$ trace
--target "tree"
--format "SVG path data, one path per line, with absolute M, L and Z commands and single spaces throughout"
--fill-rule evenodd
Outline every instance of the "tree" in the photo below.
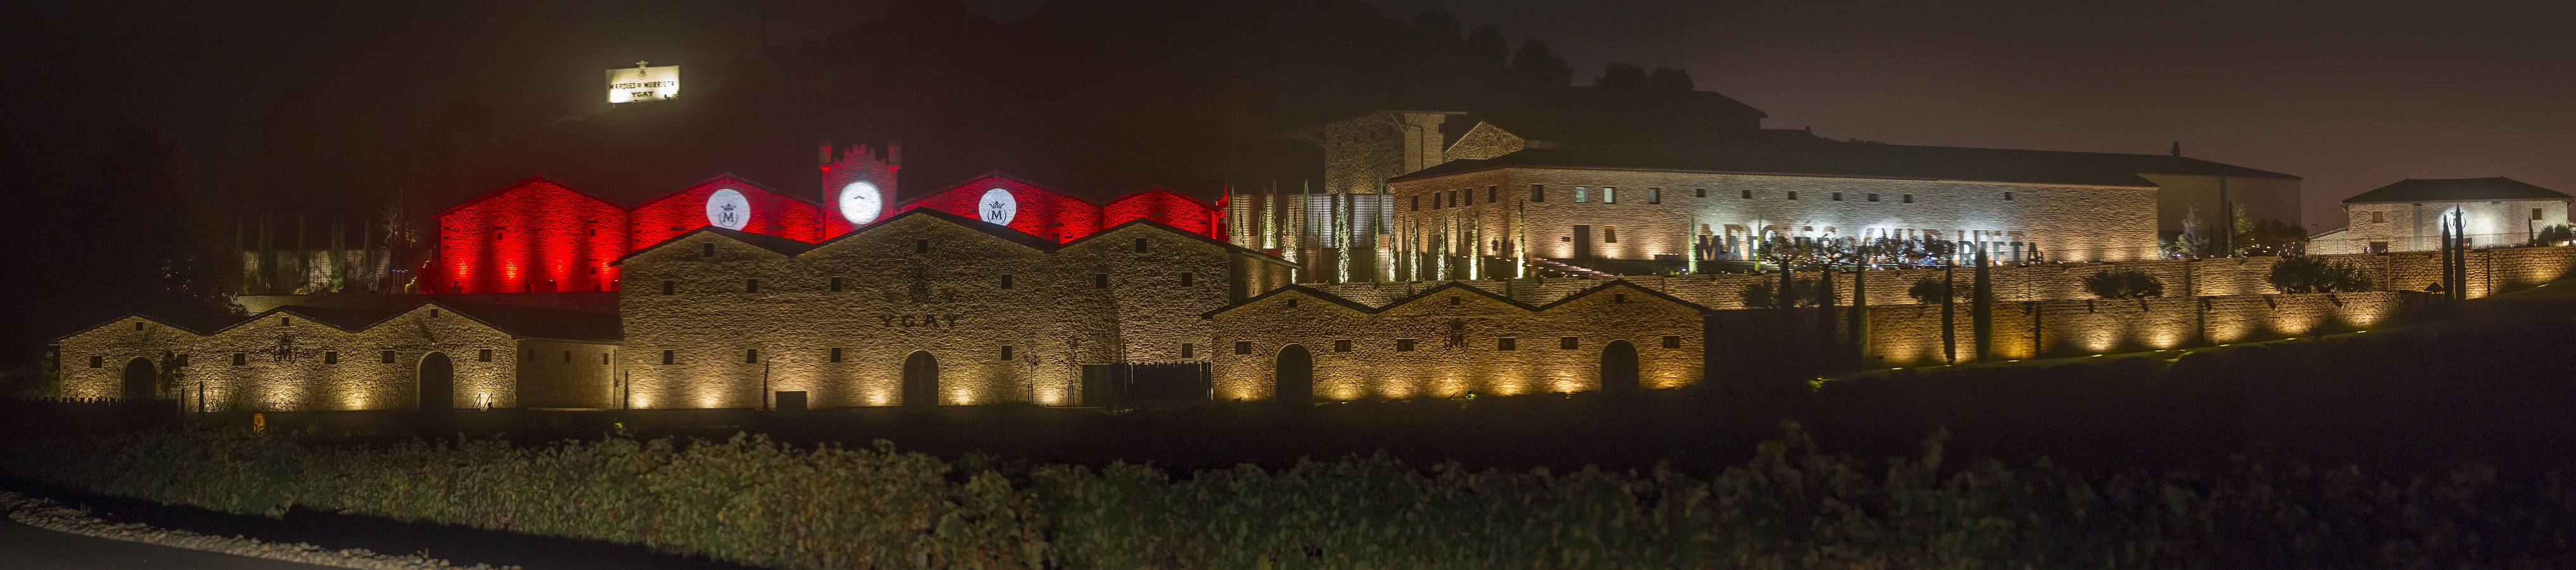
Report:
M 1626 63 L 1613 62 L 1605 64 L 1602 74 L 1593 81 L 1593 86 L 1603 91 L 1626 93 L 1643 93 L 1647 91 L 1649 83 L 1647 73 L 1641 67 Z
M 2281 255 L 2302 252 L 2306 239 L 2304 232 L 2297 226 L 2275 219 L 2266 218 L 2249 224 L 2247 229 L 2236 236 L 2235 242 L 2241 253 L 2252 255 Z
M 1487 23 L 1469 32 L 1465 38 L 1465 47 L 1471 62 L 1480 70 L 1490 70 L 1503 69 L 1509 67 L 1510 47 L 1497 26 Z
M 1662 67 L 1657 67 L 1649 75 L 1647 81 L 1650 90 L 1659 94 L 1686 94 L 1695 90 L 1694 81 L 1686 71 Z
M 1524 42 L 1512 57 L 1511 66 L 1516 76 L 1527 85 L 1535 87 L 1563 87 L 1571 85 L 1573 70 L 1566 61 L 1552 52 L 1544 41 L 1532 39 Z
M 2209 244 L 2203 234 L 2204 223 L 2199 217 L 2196 205 L 2187 209 L 2184 217 L 2180 220 L 2181 232 L 2173 239 L 2163 244 L 2164 254 L 2169 257 L 2186 258 L 2202 255 Z
M 2268 277 L 2269 283 L 2279 291 L 2288 294 L 2354 292 L 2373 290 L 2372 281 L 2357 267 L 2347 262 L 2332 262 L 2302 254 L 2283 258 L 2275 263 Z
M 2157 278 L 2145 272 L 2136 270 L 2106 270 L 2082 278 L 2081 282 L 2086 290 L 2100 298 L 2108 300 L 2136 299 L 2143 311 L 2147 309 L 2146 299 L 2162 295 L 2164 286 Z

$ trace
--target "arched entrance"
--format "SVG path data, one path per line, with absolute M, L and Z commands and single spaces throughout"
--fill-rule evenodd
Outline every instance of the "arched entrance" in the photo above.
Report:
M 156 368 L 149 358 L 136 357 L 130 360 L 125 364 L 122 376 L 122 397 L 129 401 L 148 401 L 156 396 L 155 384 L 158 376 Z
M 1275 399 L 1285 402 L 1307 402 L 1312 400 L 1314 394 L 1312 357 L 1309 351 L 1300 345 L 1292 344 L 1283 347 L 1277 355 L 1275 367 Z
M 904 360 L 902 383 L 902 405 L 909 407 L 920 407 L 935 406 L 939 404 L 938 365 L 934 357 L 926 351 L 915 351 Z
M 454 409 L 453 372 L 453 362 L 441 352 L 430 352 L 423 356 L 417 369 L 418 408 L 423 411 Z
M 1606 345 L 1601 354 L 1599 367 L 1601 391 L 1612 393 L 1633 393 L 1641 388 L 1638 369 L 1638 353 L 1633 345 L 1623 340 L 1614 340 Z

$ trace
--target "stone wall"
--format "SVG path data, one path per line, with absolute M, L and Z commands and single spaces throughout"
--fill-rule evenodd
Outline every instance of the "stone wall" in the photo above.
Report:
M 1488 122 L 1480 121 L 1456 141 L 1450 144 L 1444 152 L 1445 160 L 1479 160 L 1490 159 L 1522 150 L 1529 146 L 1529 141 Z
M 612 345 L 543 340 L 518 340 L 519 364 L 515 367 L 520 387 L 516 405 L 534 408 L 616 408 L 619 404 L 614 396 L 615 354 L 620 348 Z
M 182 400 L 182 409 L 197 410 L 201 400 L 206 411 L 274 411 L 412 409 L 417 407 L 419 365 L 433 351 L 449 358 L 454 366 L 452 408 L 519 407 L 519 361 L 523 344 L 497 329 L 426 303 L 410 311 L 355 331 L 303 317 L 292 309 L 271 312 L 203 335 L 133 316 L 60 339 L 63 358 L 63 395 L 70 397 L 125 397 L 121 383 L 124 362 L 141 356 L 163 364 L 164 353 L 186 359 L 173 386 L 153 397 Z M 543 343 L 547 350 L 574 350 L 589 356 L 610 350 L 611 344 Z M 87 366 L 95 356 L 104 366 Z M 547 388 L 548 397 L 565 391 Z
M 1469 393 L 1508 394 L 1594 390 L 1601 387 L 1601 357 L 1612 342 L 1625 342 L 1637 349 L 1639 381 L 1644 388 L 1674 387 L 1698 382 L 1703 370 L 1704 311 L 1622 284 L 1613 284 L 1541 309 L 1454 286 L 1431 290 L 1408 301 L 1381 309 L 1355 306 L 1309 288 L 1288 289 L 1212 315 L 1218 336 L 1229 344 L 1214 358 L 1214 388 L 1218 400 L 1258 400 L 1277 396 L 1278 358 L 1292 344 L 1312 354 L 1313 397 L 1332 400 L 1456 396 Z M 1574 349 L 1560 344 L 1567 336 L 1575 339 Z M 1676 348 L 1667 348 L 1664 338 L 1673 337 Z M 1512 339 L 1511 349 L 1501 347 L 1504 338 Z
M 2402 295 L 2393 291 L 2337 294 L 2215 296 L 2199 298 L 2158 298 L 2145 301 L 2070 300 L 1998 303 L 1993 310 L 1992 360 L 2054 357 L 2200 346 L 2390 326 L 2398 314 Z M 1933 306 L 1873 307 L 1868 313 L 1867 366 L 1938 364 L 1944 360 L 1939 309 Z M 1974 332 L 1968 305 L 1957 305 L 1953 329 L 1959 361 L 1975 361 Z

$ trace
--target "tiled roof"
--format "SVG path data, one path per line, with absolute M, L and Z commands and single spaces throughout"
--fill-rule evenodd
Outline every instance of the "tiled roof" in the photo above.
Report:
M 2439 179 L 2407 179 L 2342 200 L 2343 203 L 2430 202 L 2520 200 L 2570 200 L 2574 196 L 2503 177 L 2483 178 Z
M 1592 145 L 1568 148 L 1529 148 L 1491 159 L 1453 161 L 1390 179 L 1398 182 L 1504 167 L 1532 167 L 1950 180 L 2115 186 L 2155 186 L 2139 174 L 2172 174 L 2297 179 L 2290 175 L 2171 155 L 2131 154 L 1925 146 L 1817 141 L 1694 147 L 1631 147 Z

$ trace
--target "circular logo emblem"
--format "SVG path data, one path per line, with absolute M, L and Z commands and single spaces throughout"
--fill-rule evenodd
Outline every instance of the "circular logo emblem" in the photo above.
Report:
M 706 203 L 706 214 L 709 225 L 738 231 L 747 225 L 751 216 L 751 208 L 746 197 L 741 193 L 732 189 L 720 189 L 709 196 Z
M 1008 225 L 1016 215 L 1017 205 L 1011 193 L 1001 188 L 993 188 L 984 193 L 979 202 L 978 213 L 981 220 L 998 225 Z
M 882 211 L 884 203 L 879 191 L 874 185 L 864 181 L 848 183 L 839 192 L 838 203 L 841 214 L 854 225 L 865 225 L 874 222 Z

